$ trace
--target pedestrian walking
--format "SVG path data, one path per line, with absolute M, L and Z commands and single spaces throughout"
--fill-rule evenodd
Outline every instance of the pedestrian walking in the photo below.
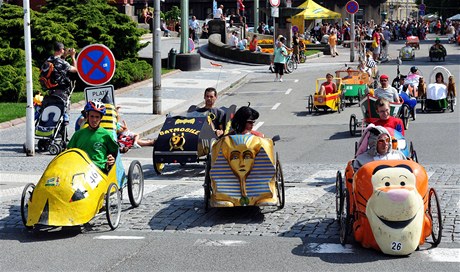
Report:
M 330 34 L 328 39 L 328 43 L 330 47 L 331 56 L 333 57 L 338 56 L 338 53 L 336 48 L 337 42 L 337 38 L 336 31 L 334 30 L 332 30 Z
M 276 76 L 274 81 L 277 82 L 277 81 L 282 82 L 282 77 L 284 74 L 284 69 L 286 61 L 286 58 L 288 55 L 287 51 L 284 45 L 285 39 L 284 37 L 280 37 L 279 41 L 278 42 L 274 51 L 274 62 L 275 72 Z

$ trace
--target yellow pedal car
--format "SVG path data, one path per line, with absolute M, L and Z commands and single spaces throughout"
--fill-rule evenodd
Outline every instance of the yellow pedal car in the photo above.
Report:
M 344 110 L 345 106 L 345 102 L 343 99 L 343 95 L 342 91 L 343 87 L 341 78 L 334 77 L 333 79 L 335 82 L 337 87 L 337 91 L 338 92 L 324 95 L 319 95 L 319 91 L 321 84 L 327 80 L 326 78 L 318 78 L 316 81 L 316 90 L 314 95 L 309 95 L 307 109 L 310 114 L 315 110 L 317 114 L 321 108 L 324 112 L 329 111 L 336 111 L 339 113 Z
M 274 141 L 278 140 L 279 136 L 272 138 L 274 139 L 263 138 L 253 135 L 227 135 L 213 144 L 211 156 L 207 160 L 204 188 L 205 194 L 204 193 L 205 210 L 216 207 L 257 206 L 276 206 L 281 210 L 285 204 L 285 199 L 284 182 L 281 165 L 279 161 L 278 154 L 274 152 Z
M 141 164 L 137 161 L 133 161 L 129 168 L 128 175 L 120 174 L 121 157 L 117 156 L 117 161 L 107 175 L 101 171 L 90 159 L 84 151 L 75 148 L 64 151 L 54 158 L 50 163 L 37 184 L 30 183 L 25 186 L 21 199 L 21 214 L 23 223 L 28 229 L 37 226 L 49 226 L 56 227 L 84 225 L 101 212 L 105 212 L 110 229 L 116 229 L 120 223 L 121 211 L 122 191 L 124 187 L 128 187 L 128 194 L 130 202 L 133 207 L 138 207 L 142 201 L 144 180 Z
M 49 164 L 37 184 L 30 183 L 25 186 L 21 199 L 21 215 L 23 223 L 26 228 L 32 228 L 42 226 L 56 227 L 77 226 L 87 223 L 100 213 L 105 213 L 110 229 L 116 229 L 120 223 L 121 212 L 122 190 L 127 186 L 129 199 L 132 207 L 138 207 L 142 201 L 144 186 L 144 177 L 142 167 L 139 161 L 132 161 L 126 174 L 122 163 L 120 151 L 116 156 L 115 163 L 108 173 L 104 173 L 100 168 L 95 165 L 84 151 L 75 147 L 64 151 L 55 157 Z M 104 102 L 107 110 L 101 121 L 101 127 L 113 132 L 116 140 L 116 130 L 117 114 L 112 92 L 109 100 L 106 96 Z

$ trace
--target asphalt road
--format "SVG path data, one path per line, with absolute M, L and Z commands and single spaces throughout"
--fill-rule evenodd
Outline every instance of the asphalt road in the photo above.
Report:
M 220 96 L 218 105 L 245 105 L 249 102 L 262 114 L 255 126 L 268 136 L 280 135 L 282 140 L 275 144 L 280 155 L 286 182 L 286 208 L 279 211 L 267 209 L 239 209 L 203 211 L 203 193 L 204 165 L 167 165 L 162 176 L 156 176 L 152 164 L 152 149 L 144 148 L 131 151 L 124 156 L 125 164 L 135 159 L 141 160 L 147 180 L 143 202 L 138 209 L 130 209 L 126 199 L 123 205 L 122 221 L 117 231 L 109 231 L 104 215 L 98 217 L 80 229 L 26 232 L 21 225 L 18 198 L 3 198 L 1 205 L 0 245 L 8 250 L 8 254 L 1 254 L 0 261 L 2 270 L 24 271 L 29 270 L 119 271 L 124 270 L 197 271 L 247 270 L 252 271 L 315 271 L 319 270 L 330 271 L 418 271 L 422 270 L 457 271 L 460 258 L 460 199 L 459 188 L 460 144 L 459 140 L 460 124 L 459 111 L 442 113 L 417 113 L 417 120 L 411 122 L 405 136 L 414 143 L 420 163 L 426 168 L 430 178 L 430 184 L 440 195 L 445 227 L 442 242 L 438 248 L 430 248 L 430 240 L 416 252 L 405 258 L 389 257 L 373 250 L 364 249 L 356 242 L 342 248 L 338 241 L 338 225 L 335 219 L 334 184 L 336 170 L 343 170 L 354 153 L 354 142 L 360 138 L 349 136 L 348 124 L 351 113 L 361 116 L 357 105 L 346 108 L 344 112 L 313 115 L 306 113 L 307 96 L 314 92 L 315 79 L 343 67 L 347 60 L 337 58 L 323 57 L 304 64 L 295 72 L 286 76 L 284 82 L 273 82 L 274 74 L 269 73 L 267 67 L 252 67 L 245 83 Z M 434 64 L 428 61 L 428 41 L 416 52 L 416 60 L 402 64 L 401 70 L 404 75 L 412 65 L 417 65 L 424 75 L 428 76 Z M 459 55 L 458 47 L 448 46 L 449 57 L 442 65 L 447 67 L 456 77 L 460 79 Z M 380 64 L 380 71 L 393 78 L 396 74 L 395 61 Z M 390 51 L 394 57 L 397 49 L 403 45 L 393 43 Z M 39 160 L 49 160 L 49 155 L 33 159 L 43 165 Z M 40 170 L 17 174 L 40 175 Z M 226 69 L 242 69 L 237 65 L 228 65 Z

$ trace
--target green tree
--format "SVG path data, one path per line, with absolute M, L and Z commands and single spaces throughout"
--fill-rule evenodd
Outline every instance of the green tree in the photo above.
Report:
M 117 60 L 117 68 L 116 73 L 127 74 L 123 72 L 124 66 L 118 65 L 118 61 L 126 60 L 134 66 L 146 71 L 139 71 L 135 73 L 145 75 L 141 80 L 151 76 L 151 68 L 143 64 L 147 62 L 137 60 L 137 52 L 148 44 L 140 44 L 140 37 L 147 31 L 137 28 L 137 24 L 124 14 L 118 12 L 116 8 L 107 4 L 107 0 L 47 0 L 47 5 L 39 12 L 30 11 L 31 27 L 32 61 L 33 65 L 34 91 L 41 90 L 38 81 L 38 72 L 41 65 L 52 52 L 53 44 L 57 41 L 63 42 L 66 47 L 74 47 L 78 51 L 89 44 L 101 43 L 110 48 Z M 23 8 L 15 5 L 3 4 L 0 13 L 0 63 L 0 102 L 8 102 L 24 101 L 25 84 L 24 41 Z M 117 86 L 133 83 L 124 79 L 122 83 L 115 80 L 125 77 L 115 75 L 111 83 Z M 141 61 L 141 65 L 135 64 Z
M 181 15 L 181 11 L 177 6 L 173 6 L 170 10 L 165 13 L 165 20 L 169 22 L 175 22 L 179 21 L 179 19 Z

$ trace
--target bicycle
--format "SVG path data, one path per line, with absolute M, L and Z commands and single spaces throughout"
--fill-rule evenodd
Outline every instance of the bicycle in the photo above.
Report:
M 286 61 L 286 71 L 287 73 L 291 73 L 298 68 L 298 65 L 293 56 L 293 54 L 292 52 L 287 56 Z
M 306 59 L 305 50 L 300 50 L 299 53 L 299 62 L 301 63 L 305 63 L 307 58 Z

